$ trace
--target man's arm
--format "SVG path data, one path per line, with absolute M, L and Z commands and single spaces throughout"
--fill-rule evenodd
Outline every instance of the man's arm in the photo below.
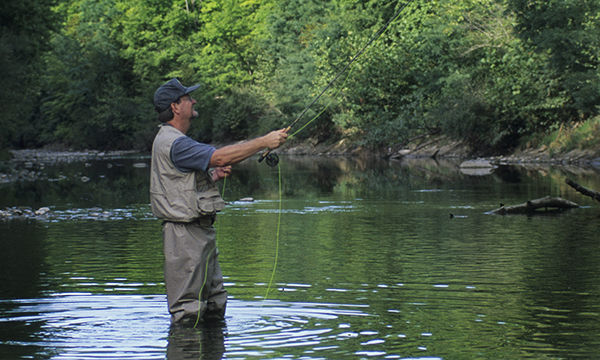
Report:
M 206 171 L 213 153 L 216 149 L 209 145 L 200 143 L 186 136 L 182 136 L 173 142 L 170 155 L 173 163 L 177 169 L 183 172 L 199 171 Z
M 284 143 L 288 135 L 287 133 L 287 129 L 279 129 L 271 132 L 261 137 L 246 141 L 242 143 L 226 146 L 215 150 L 212 155 L 210 160 L 209 167 L 221 167 L 234 164 L 240 162 L 266 148 L 275 149 Z

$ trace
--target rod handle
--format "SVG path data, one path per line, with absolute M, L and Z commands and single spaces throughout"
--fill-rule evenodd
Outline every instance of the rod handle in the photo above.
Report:
M 267 148 L 259 157 L 258 161 L 259 163 L 263 161 L 269 154 L 271 150 Z
M 268 148 L 259 156 L 258 163 L 259 161 L 259 163 L 263 161 L 270 153 L 273 150 Z M 285 129 L 285 132 L 287 132 L 291 129 L 291 125 Z

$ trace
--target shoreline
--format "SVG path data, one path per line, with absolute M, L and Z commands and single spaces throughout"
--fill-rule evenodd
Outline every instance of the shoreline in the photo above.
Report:
M 553 167 L 571 174 L 583 174 L 596 177 L 600 172 L 600 153 L 595 151 L 579 151 L 566 153 L 556 157 L 551 157 L 547 149 L 534 149 L 522 150 L 506 156 L 496 156 L 484 157 L 470 156 L 467 148 L 459 143 L 432 138 L 400 149 L 375 152 L 357 146 L 347 145 L 343 141 L 332 144 L 293 144 L 278 151 L 282 154 L 292 157 L 320 157 L 356 159 L 361 163 L 376 160 L 399 162 L 406 166 L 421 166 L 425 163 L 442 168 L 452 168 L 452 170 L 468 176 L 485 176 L 494 174 L 497 169 L 503 166 L 514 166 L 541 172 L 545 174 Z M 0 185 L 21 182 L 45 180 L 45 167 L 82 161 L 88 167 L 88 161 L 119 159 L 125 158 L 144 159 L 144 163 L 150 158 L 149 153 L 132 150 L 122 151 L 98 151 L 94 150 L 76 151 L 58 151 L 37 149 L 11 150 L 12 159 L 0 162 Z M 50 207 L 35 209 L 27 207 L 11 207 L 0 210 L 0 219 L 27 218 L 50 220 L 59 215 Z M 102 220 L 115 216 L 112 210 L 94 208 L 85 210 L 83 214 L 77 214 L 77 219 L 95 219 Z M 80 180 L 84 182 L 90 181 L 83 176 Z
M 554 153 L 546 147 L 518 149 L 503 155 L 477 155 L 467 146 L 460 142 L 439 136 L 423 137 L 420 141 L 396 148 L 389 147 L 383 150 L 375 151 L 351 144 L 345 139 L 332 144 L 312 144 L 308 142 L 291 146 L 280 151 L 285 154 L 300 155 L 337 156 L 368 157 L 374 157 L 394 160 L 427 158 L 440 159 L 450 159 L 462 162 L 471 161 L 486 161 L 496 165 L 524 165 L 528 164 L 537 165 L 543 164 L 554 165 L 564 165 L 600 168 L 600 149 L 589 149 L 583 150 L 577 149 L 562 153 Z
M 500 164 L 553 164 L 578 165 L 587 166 L 591 165 L 600 166 L 600 150 L 573 150 L 565 153 L 551 154 L 546 148 L 517 150 L 509 154 L 503 155 L 479 155 L 471 153 L 467 148 L 459 143 L 427 144 L 423 146 L 410 146 L 397 150 L 378 150 L 367 149 L 360 146 L 347 146 L 338 144 L 298 145 L 276 150 L 281 154 L 303 156 L 359 157 L 363 158 L 368 157 L 397 160 L 404 158 L 416 159 L 421 158 L 432 158 L 462 160 L 486 160 Z M 143 157 L 150 156 L 150 153 L 134 150 L 100 151 L 96 150 L 68 151 L 60 151 L 33 149 L 24 149 L 20 150 L 9 150 L 13 157 L 2 163 L 41 163 L 49 165 L 60 162 L 70 162 L 131 157 Z
M 347 138 L 331 143 L 318 143 L 309 139 L 299 143 L 291 143 L 275 151 L 282 154 L 298 156 L 309 156 L 375 158 L 390 160 L 415 159 L 427 158 L 438 159 L 449 159 L 460 162 L 475 161 L 486 161 L 496 165 L 509 165 L 540 164 L 600 167 L 600 149 L 573 150 L 563 153 L 553 153 L 547 147 L 518 149 L 504 155 L 479 155 L 475 153 L 467 146 L 460 142 L 451 140 L 442 136 L 427 136 L 404 146 L 392 147 L 376 150 L 370 149 L 351 143 Z M 91 150 L 75 150 L 19 149 L 9 151 L 11 158 L 0 162 L 5 167 L 0 167 L 0 177 L 7 169 L 7 165 L 14 170 L 21 168 L 29 169 L 37 166 L 51 165 L 57 163 L 84 161 L 130 157 L 140 158 L 150 156 L 149 152 L 134 150 L 115 150 L 111 151 Z M 212 144 L 217 147 L 227 144 Z

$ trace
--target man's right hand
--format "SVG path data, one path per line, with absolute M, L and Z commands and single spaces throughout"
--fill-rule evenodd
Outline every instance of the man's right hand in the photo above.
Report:
M 285 129 L 276 130 L 271 132 L 264 136 L 265 144 L 267 148 L 271 149 L 275 149 L 282 145 L 286 140 L 288 136 L 287 132 L 289 129 L 287 128 L 283 128 Z

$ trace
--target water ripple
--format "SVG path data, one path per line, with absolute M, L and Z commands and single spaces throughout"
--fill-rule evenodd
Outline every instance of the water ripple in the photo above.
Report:
M 180 352 L 179 344 L 198 341 L 200 346 L 205 339 L 196 332 L 191 332 L 179 337 L 173 333 L 166 310 L 166 298 L 161 295 L 99 295 L 83 293 L 62 293 L 51 297 L 35 299 L 1 300 L 0 306 L 3 310 L 0 322 L 22 330 L 23 334 L 11 334 L 11 340 L 0 339 L 0 344 L 20 349 L 20 353 L 28 351 L 33 352 L 35 357 L 51 357 L 55 359 L 163 359 L 166 352 Z M 341 317 L 347 319 L 358 316 L 370 316 L 363 311 L 369 307 L 362 305 L 347 305 L 320 303 L 289 303 L 274 300 L 255 302 L 233 300 L 229 301 L 226 323 L 221 332 L 223 350 L 231 357 L 265 357 L 275 349 L 284 348 L 302 348 L 309 352 L 330 351 L 337 348 L 336 342 L 344 338 L 345 329 L 335 326 Z M 365 344 L 377 344 L 378 340 L 370 339 L 370 334 L 356 334 L 362 337 Z M 207 351 L 217 351 L 213 342 Z

